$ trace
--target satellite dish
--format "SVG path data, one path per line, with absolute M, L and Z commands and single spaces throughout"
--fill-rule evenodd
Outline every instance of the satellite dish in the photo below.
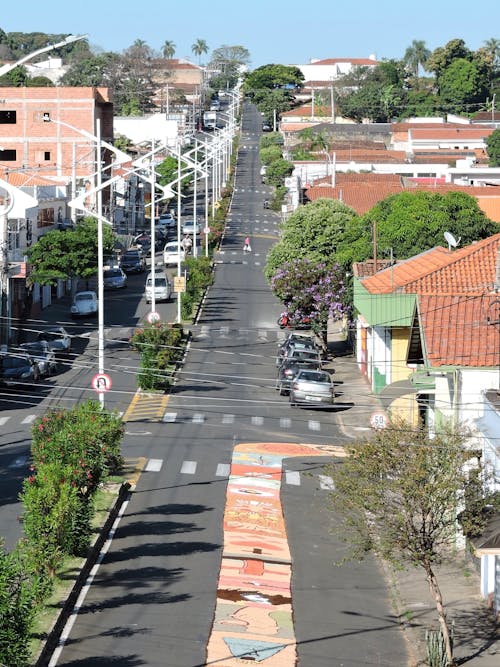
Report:
M 461 238 L 460 236 L 457 240 L 453 235 L 453 234 L 447 231 L 443 233 L 446 240 L 448 244 L 448 248 L 451 252 L 451 247 L 455 248 L 459 245 Z

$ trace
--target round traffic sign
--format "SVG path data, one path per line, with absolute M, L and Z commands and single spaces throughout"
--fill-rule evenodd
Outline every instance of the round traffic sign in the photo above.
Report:
M 378 413 L 374 413 L 371 415 L 370 422 L 371 426 L 376 429 L 383 429 L 387 427 L 388 423 L 388 418 L 386 414 L 382 412 Z
M 209 234 L 211 232 L 211 228 L 209 227 L 205 227 L 203 231 L 205 234 Z
M 152 311 L 148 313 L 147 318 L 148 322 L 151 324 L 152 324 L 159 321 L 160 319 L 160 314 L 156 311 Z
M 112 385 L 112 381 L 110 376 L 104 373 L 98 373 L 93 376 L 91 384 L 93 389 L 99 393 L 103 393 L 111 389 Z

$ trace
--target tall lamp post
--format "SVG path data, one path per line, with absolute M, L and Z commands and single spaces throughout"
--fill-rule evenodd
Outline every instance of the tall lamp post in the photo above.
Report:
M 116 157 L 116 161 L 111 164 L 110 167 L 132 161 L 130 157 L 110 144 L 102 141 L 100 119 L 96 119 L 96 136 L 84 130 L 81 130 L 63 122 L 50 119 L 50 122 L 63 125 L 94 141 L 96 145 L 96 159 L 97 163 L 96 178 L 96 186 L 90 190 L 70 201 L 69 206 L 73 208 L 78 208 L 97 218 L 98 266 L 98 374 L 103 375 L 105 370 L 104 357 L 104 295 L 103 272 L 103 239 L 102 226 L 103 222 L 110 224 L 112 223 L 103 216 L 102 198 L 102 190 L 120 177 L 111 178 L 104 183 L 102 181 L 102 172 L 101 149 L 105 147 L 112 151 Z M 96 194 L 96 212 L 88 209 L 85 201 L 92 194 Z M 99 400 L 102 409 L 104 406 L 104 392 L 99 392 Z
M 499 372 L 499 385 L 496 393 L 500 395 L 500 299 L 496 299 L 492 301 L 488 308 L 488 313 L 491 311 L 496 311 L 494 316 L 487 315 L 487 324 L 490 325 L 498 327 L 499 341 L 499 346 L 498 350 L 499 354 L 498 366 Z

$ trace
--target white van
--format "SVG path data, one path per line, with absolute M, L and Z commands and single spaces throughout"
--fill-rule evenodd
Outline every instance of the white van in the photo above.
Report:
M 154 291 L 155 301 L 169 301 L 171 297 L 172 289 L 171 283 L 166 273 L 162 271 L 156 271 L 154 275 Z M 146 302 L 149 303 L 152 301 L 153 289 L 153 274 L 149 273 L 146 280 Z

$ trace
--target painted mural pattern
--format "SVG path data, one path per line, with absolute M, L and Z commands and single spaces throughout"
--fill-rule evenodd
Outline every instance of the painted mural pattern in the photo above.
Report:
M 237 445 L 233 451 L 224 518 L 224 546 L 218 588 L 214 623 L 207 649 L 207 665 L 216 664 L 220 667 L 234 667 L 246 664 L 261 664 L 265 667 L 293 667 L 297 661 L 292 615 L 291 582 L 291 561 L 280 498 L 283 459 L 298 456 L 343 456 L 341 447 L 276 443 L 250 443 Z

